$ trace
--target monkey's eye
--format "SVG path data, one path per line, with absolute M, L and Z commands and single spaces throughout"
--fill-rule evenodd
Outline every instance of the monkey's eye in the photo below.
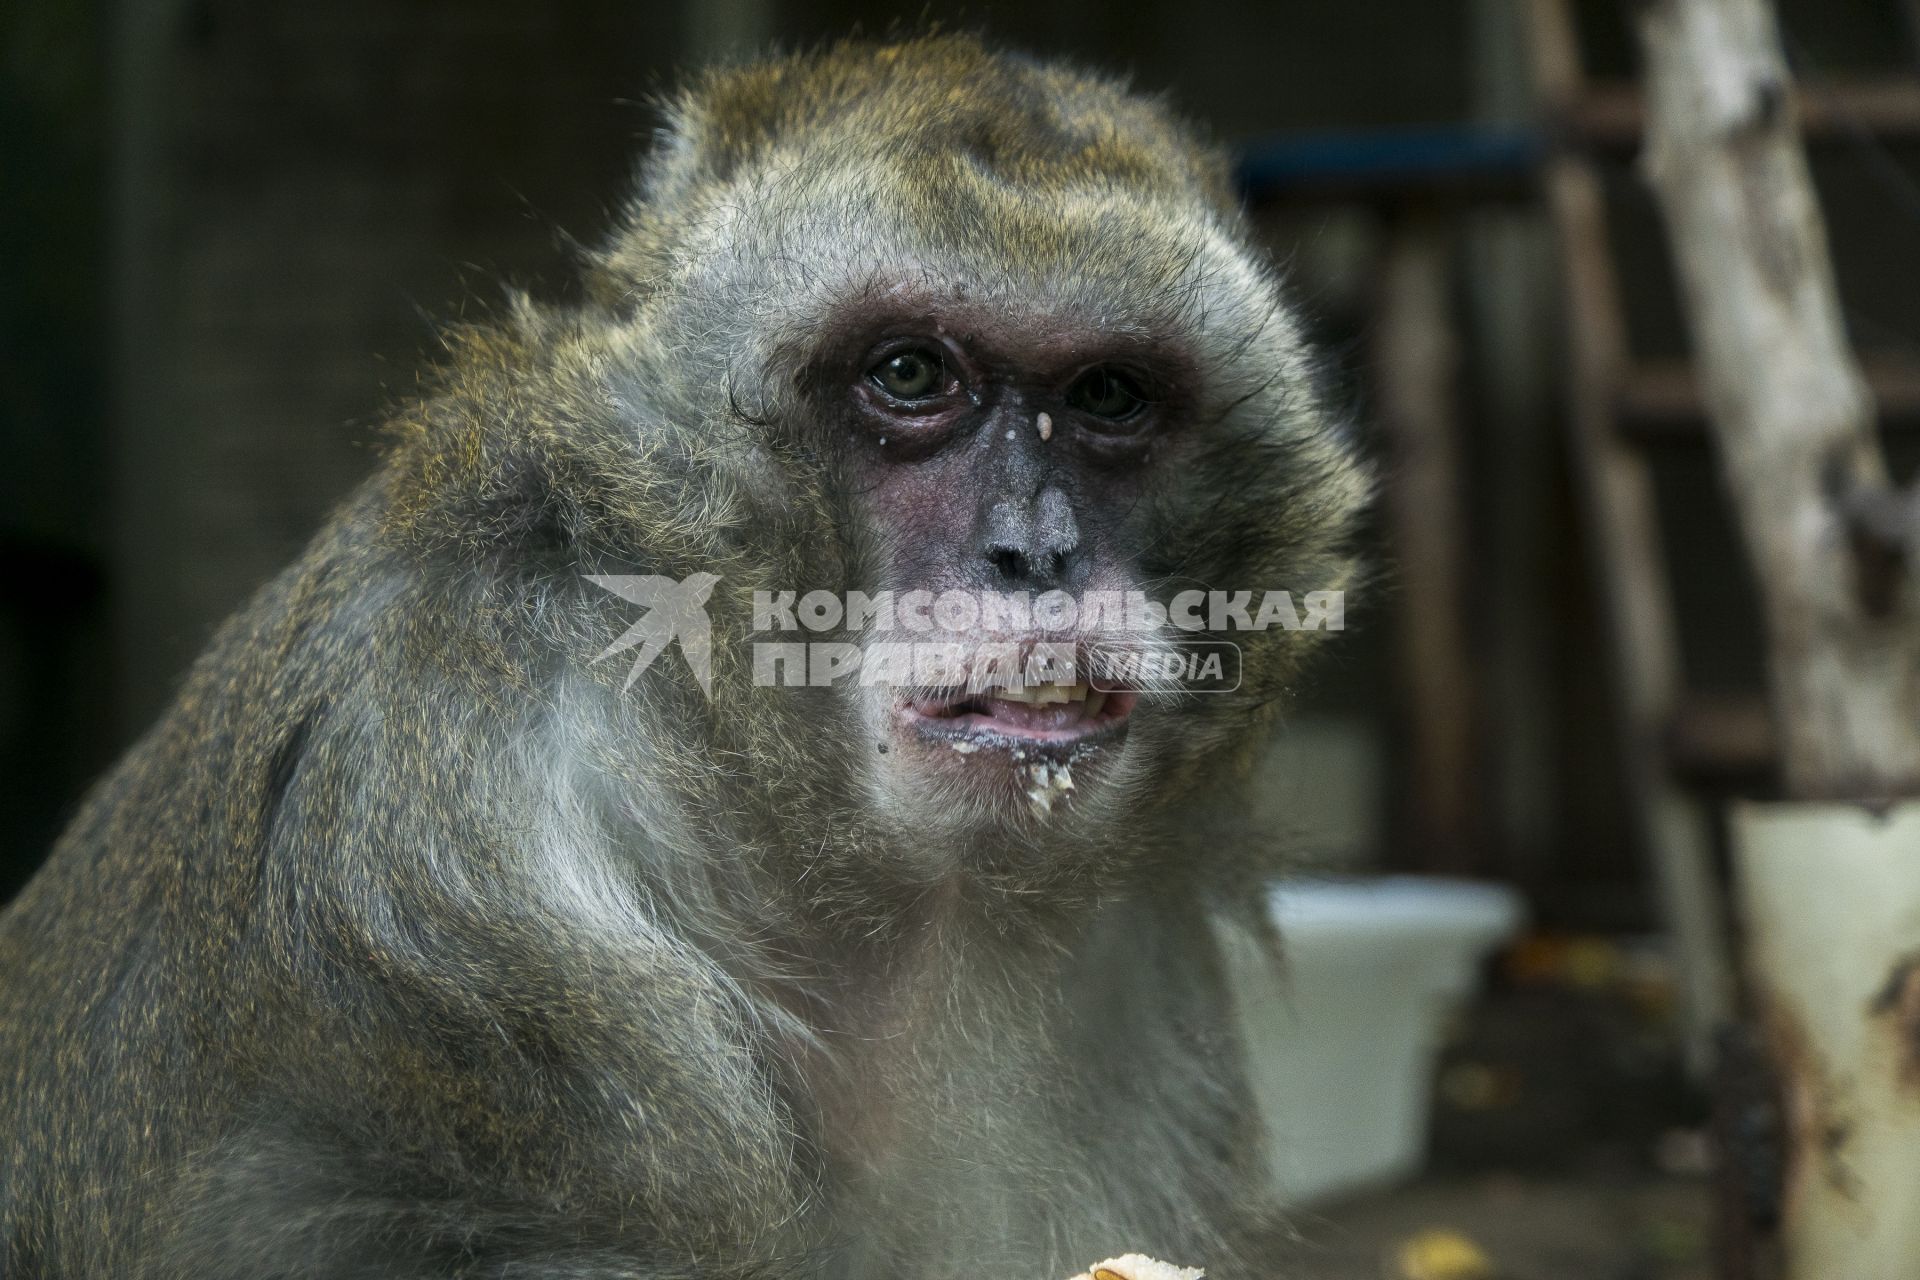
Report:
M 1086 372 L 1068 388 L 1066 399 L 1071 406 L 1093 416 L 1116 422 L 1131 419 L 1145 407 L 1147 400 L 1144 390 L 1132 376 L 1120 370 L 1107 367 L 1097 367 Z
M 919 400 L 931 397 L 944 389 L 947 381 L 945 365 L 939 355 L 929 350 L 916 348 L 894 352 L 868 371 L 868 379 L 879 389 L 898 400 Z

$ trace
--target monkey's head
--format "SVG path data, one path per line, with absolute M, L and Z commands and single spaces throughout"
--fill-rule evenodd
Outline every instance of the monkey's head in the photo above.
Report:
M 1158 104 L 1101 79 L 944 36 L 882 47 L 858 43 L 710 75 L 677 101 L 622 230 L 594 265 L 593 290 L 627 335 L 610 384 L 656 455 L 692 448 L 705 510 L 733 512 L 717 605 L 752 588 L 892 601 L 893 623 L 758 638 L 853 644 L 867 660 L 821 689 L 756 688 L 750 693 L 814 750 L 809 767 L 830 770 L 818 742 L 862 742 L 850 780 L 892 824 L 966 847 L 995 832 L 1032 851 L 1102 844 L 1255 739 L 1317 635 L 1290 627 L 1305 592 L 1341 589 L 1366 479 L 1317 399 L 1313 364 L 1271 271 L 1248 240 L 1221 157 Z M 1165 661 L 1129 665 L 1114 656 L 1191 652 L 1196 641 L 1220 642 L 1230 670 L 1200 691 Z M 1241 621 L 1230 633 L 1142 625 L 1184 593 L 1186 622 Z M 958 646 L 957 663 L 902 656 L 901 644 Z M 1243 623 L 1280 591 L 1294 601 L 1255 630 Z

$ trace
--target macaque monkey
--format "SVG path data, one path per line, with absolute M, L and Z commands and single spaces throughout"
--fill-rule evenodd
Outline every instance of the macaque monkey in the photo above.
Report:
M 1207 923 L 1232 878 L 1190 834 L 1258 743 L 1319 636 L 1285 626 L 1238 632 L 1239 677 L 1222 692 L 1072 679 L 983 685 L 969 656 L 988 640 L 1031 655 L 1044 629 L 933 612 L 935 638 L 962 654 L 948 679 L 769 681 L 757 644 L 832 639 L 869 653 L 884 631 L 769 632 L 791 597 L 963 592 L 998 599 L 1341 588 L 1367 477 L 1316 396 L 1313 359 L 1237 209 L 1224 158 L 1163 108 L 1105 79 L 947 36 L 830 48 L 705 75 L 680 95 L 577 305 L 515 300 L 493 324 L 452 332 L 434 391 L 395 413 L 383 463 L 292 566 L 221 630 L 164 717 L 92 794 L 45 867 L 0 920 L 0 1251 L 8 1280 L 362 1280 L 1060 1279 L 1118 1254 L 1152 1255 L 1222 1280 L 1267 1273 L 1239 1247 L 1255 1168 L 1251 1123 Z M 1110 627 L 1081 612 L 1066 650 L 1178 648 L 1188 633 Z

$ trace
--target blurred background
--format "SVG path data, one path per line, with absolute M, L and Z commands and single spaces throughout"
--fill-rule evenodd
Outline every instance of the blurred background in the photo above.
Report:
M 1701 1043 L 1724 943 L 1714 796 L 1767 793 L 1775 782 L 1754 597 L 1712 465 L 1659 223 L 1636 161 L 1635 48 L 1623 5 L 1522 0 L 1066 0 L 1053 4 L 933 3 L 907 13 L 861 0 L 330 0 L 21 1 L 0 11 L 0 897 L 30 874 L 86 787 L 152 719 L 216 624 L 284 563 L 373 464 L 383 407 L 413 390 L 440 321 L 496 308 L 505 285 L 566 297 L 573 245 L 602 237 L 655 121 L 649 102 L 686 68 L 775 46 L 938 23 L 1123 74 L 1204 122 L 1241 154 L 1249 206 L 1327 355 L 1334 390 L 1388 476 L 1372 536 L 1377 570 L 1257 780 L 1258 827 L 1314 868 L 1444 873 L 1516 886 L 1534 923 L 1497 963 L 1493 998 L 1450 1040 L 1437 1082 L 1436 1169 L 1470 1179 L 1463 1197 L 1358 1213 L 1324 1247 L 1396 1232 L 1420 1215 L 1545 1222 L 1566 1249 L 1542 1276 L 1693 1274 L 1706 1194 L 1697 1184 Z M 1809 85 L 1814 158 L 1849 320 L 1890 424 L 1920 416 L 1920 5 L 1916 0 L 1784 0 L 1789 55 Z M 1622 607 L 1649 585 L 1661 598 L 1652 623 Z

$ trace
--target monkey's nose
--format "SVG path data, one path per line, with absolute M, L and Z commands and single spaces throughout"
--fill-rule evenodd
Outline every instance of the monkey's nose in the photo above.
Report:
M 1068 557 L 1065 553 L 1057 552 L 1047 554 L 1044 564 L 1038 563 L 1028 551 L 1014 546 L 997 545 L 989 548 L 986 554 L 989 563 L 997 573 L 1002 584 L 1009 586 L 1029 585 L 1050 586 L 1065 575 Z
M 979 549 L 998 587 L 1046 590 L 1072 585 L 1081 556 L 1080 535 L 1069 499 L 1057 488 L 1046 488 L 1030 502 L 997 501 L 987 511 Z

